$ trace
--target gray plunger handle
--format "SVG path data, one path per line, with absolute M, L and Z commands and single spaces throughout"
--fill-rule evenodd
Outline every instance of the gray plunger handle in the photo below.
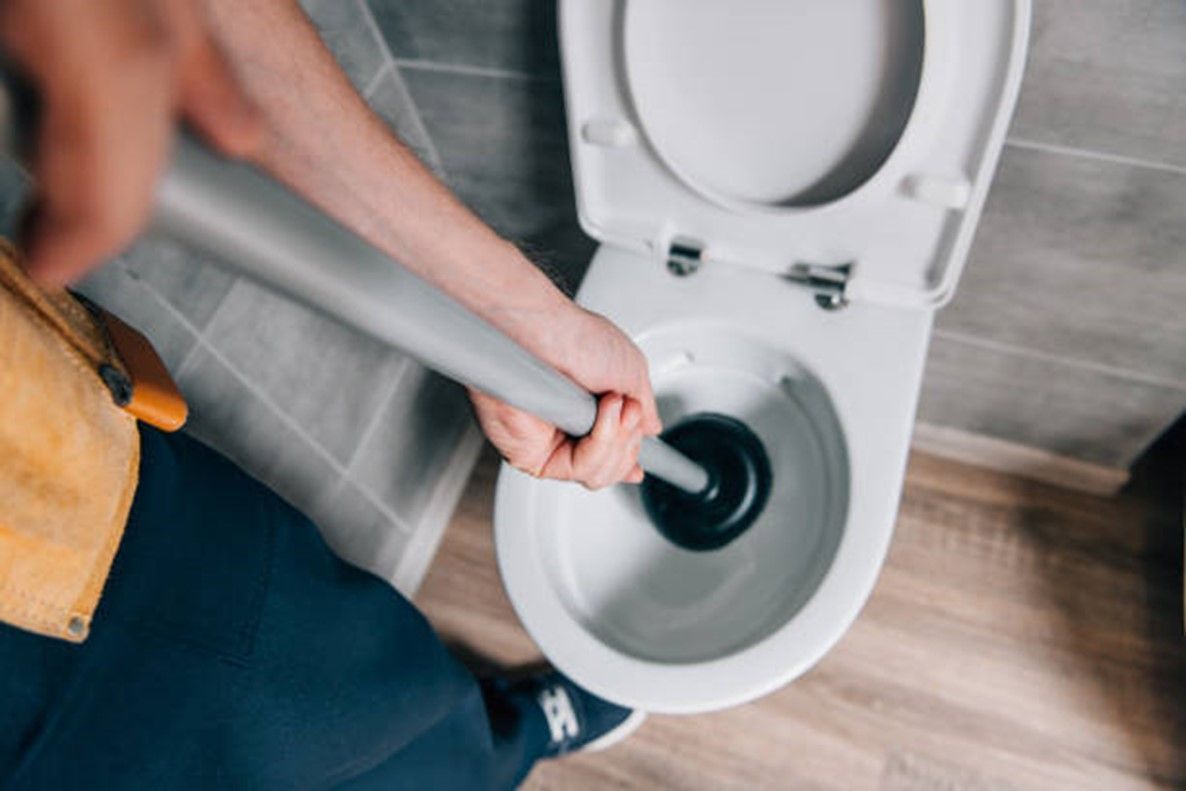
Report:
M 205 252 L 254 279 L 367 334 L 402 349 L 438 372 L 537 416 L 575 437 L 586 435 L 595 423 L 596 398 L 522 348 L 505 334 L 308 203 L 251 168 L 216 156 L 182 133 L 156 197 L 152 227 Z M 645 438 L 638 460 L 645 471 L 686 491 L 701 492 L 708 487 L 708 475 L 702 467 L 658 439 Z

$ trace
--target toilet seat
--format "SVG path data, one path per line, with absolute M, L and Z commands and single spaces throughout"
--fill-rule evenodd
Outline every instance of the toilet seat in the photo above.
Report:
M 497 486 L 494 522 L 499 567 L 509 596 L 527 631 L 556 666 L 593 692 L 626 705 L 672 714 L 707 711 L 752 700 L 803 673 L 841 638 L 872 590 L 892 534 L 934 310 L 951 296 L 969 246 L 1018 92 L 1028 33 L 1030 0 L 922 0 L 923 48 L 917 87 L 900 130 L 840 192 L 817 201 L 780 195 L 777 180 L 735 183 L 695 170 L 696 151 L 726 153 L 728 148 L 679 149 L 681 129 L 661 129 L 662 91 L 679 84 L 645 75 L 647 46 L 668 8 L 673 25 L 702 11 L 710 17 L 719 0 L 560 0 L 560 34 L 578 213 L 583 229 L 602 242 L 579 293 L 579 302 L 621 325 L 647 354 L 665 423 L 699 409 L 748 409 L 759 402 L 786 406 L 785 421 L 809 416 L 817 436 L 789 427 L 794 443 L 820 445 L 820 452 L 773 453 L 772 505 L 749 532 L 712 559 L 663 543 L 635 509 L 631 487 L 591 494 L 569 484 L 534 480 L 504 465 Z M 851 13 L 881 13 L 902 0 L 799 0 L 801 9 L 826 1 Z M 732 0 L 731 11 L 783 9 L 789 0 Z M 781 441 L 777 420 L 751 426 L 765 443 Z M 823 153 L 804 148 L 802 155 L 844 158 L 844 145 Z M 858 103 L 844 107 L 837 118 L 859 120 Z M 783 581 L 768 557 L 787 559 Z
M 1017 95 L 1028 37 L 1029 0 L 922 0 L 923 56 L 907 122 L 884 162 L 847 194 L 819 205 L 793 206 L 729 199 L 686 172 L 671 155 L 668 131 L 648 126 L 650 94 L 637 107 L 635 92 L 654 80 L 641 73 L 655 65 L 640 54 L 646 47 L 631 40 L 631 30 L 645 32 L 631 6 L 673 8 L 672 26 L 679 25 L 689 8 L 717 4 L 715 0 L 643 3 L 591 0 L 560 3 L 560 26 L 569 133 L 581 226 L 595 239 L 664 258 L 675 242 L 700 248 L 702 260 L 794 275 L 799 265 L 851 265 L 847 288 L 849 298 L 915 307 L 937 308 L 951 298 L 979 217 Z M 855 14 L 879 12 L 891 0 L 835 0 Z M 738 0 L 727 5 L 737 12 L 765 5 L 764 0 Z M 721 43 L 743 51 L 747 42 L 741 37 Z M 810 161 L 820 152 L 788 146 Z M 769 49 L 772 71 L 781 61 L 777 49 Z M 704 132 L 690 123 L 685 135 L 693 137 Z M 811 8 L 814 0 L 801 0 L 802 7 Z M 766 120 L 755 110 L 755 124 Z

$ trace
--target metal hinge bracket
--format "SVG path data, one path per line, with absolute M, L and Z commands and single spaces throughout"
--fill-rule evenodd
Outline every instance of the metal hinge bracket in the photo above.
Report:
M 666 264 L 668 271 L 674 275 L 682 277 L 694 274 L 701 266 L 704 247 L 699 241 L 685 237 L 674 237 L 669 244 L 667 253 Z
M 784 274 L 784 278 L 813 290 L 816 303 L 825 310 L 839 310 L 848 304 L 847 293 L 847 285 L 852 273 L 853 263 L 828 265 L 796 263 Z

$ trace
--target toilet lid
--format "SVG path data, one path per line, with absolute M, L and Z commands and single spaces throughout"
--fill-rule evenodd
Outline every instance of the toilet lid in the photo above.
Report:
M 820 0 L 813 2 L 647 0 L 627 4 L 623 22 L 623 50 L 628 88 L 646 136 L 663 162 L 690 187 L 712 200 L 739 210 L 820 205 L 852 192 L 880 168 L 903 132 L 917 93 L 922 62 L 924 25 L 920 0 Z
M 673 242 L 693 242 L 704 250 L 702 258 L 790 274 L 805 265 L 853 265 L 848 297 L 924 306 L 940 305 L 954 291 L 1015 101 L 1028 31 L 1027 0 L 683 0 L 563 0 L 561 20 L 566 96 L 581 224 L 599 240 L 665 254 Z

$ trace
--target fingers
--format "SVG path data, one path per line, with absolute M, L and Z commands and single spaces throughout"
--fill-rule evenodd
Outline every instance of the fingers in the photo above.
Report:
M 637 389 L 635 396 L 639 403 L 642 410 L 642 421 L 643 433 L 648 436 L 655 436 L 662 432 L 662 423 L 659 415 L 648 372 L 644 359 L 642 366 L 641 381 Z
M 567 344 L 580 350 L 561 354 L 565 360 L 564 371 L 592 392 L 614 392 L 623 394 L 638 402 L 642 410 L 640 424 L 644 435 L 653 436 L 661 432 L 662 427 L 650 379 L 646 357 L 630 338 L 605 317 L 579 308 L 579 319 L 572 322 L 575 329 Z
M 49 288 L 64 285 L 125 246 L 140 229 L 149 212 L 156 175 L 163 164 L 171 134 L 171 80 L 167 66 L 168 51 L 152 25 L 142 20 L 127 20 L 128 30 L 107 31 L 113 51 L 99 50 L 105 57 L 88 59 L 63 58 L 36 71 L 42 93 L 43 107 L 32 166 L 38 188 L 37 199 L 23 232 L 28 272 Z
M 637 460 L 642 438 L 642 407 L 635 401 L 619 395 L 604 396 L 599 401 L 596 421 L 589 435 L 579 440 L 574 440 L 543 421 L 482 393 L 470 390 L 470 397 L 480 424 L 486 435 L 511 465 L 535 477 L 577 481 L 594 490 L 622 482 L 639 483 L 643 476 Z
M 616 394 L 602 397 L 599 406 L 597 419 L 591 434 L 576 442 L 573 452 L 573 477 L 591 489 L 599 489 L 628 479 L 633 475 L 643 433 L 641 424 L 643 412 L 639 404 L 633 400 Z
M 624 481 L 632 484 L 640 484 L 644 481 L 645 475 L 643 468 L 636 463 Z
M 156 180 L 165 164 L 177 114 L 183 114 L 225 154 L 248 154 L 261 137 L 259 121 L 211 39 L 198 3 L 187 0 L 109 0 L 103 4 L 87 0 L 13 0 L 0 6 L 0 42 L 40 93 L 41 111 L 31 166 L 38 192 L 22 234 L 29 274 L 48 287 L 64 286 L 127 245 L 149 217 Z
M 568 444 L 568 438 L 549 424 L 479 391 L 470 389 L 469 396 L 479 423 L 483 431 L 505 460 L 516 468 L 535 477 L 571 478 L 571 450 L 562 453 L 562 446 Z
M 618 453 L 615 446 L 619 444 L 620 429 L 623 425 L 625 399 L 617 395 L 604 396 L 599 403 L 597 417 L 593 428 L 589 434 L 578 442 L 574 451 L 574 471 L 578 480 L 591 489 L 603 488 L 615 482 L 612 478 Z
M 640 404 L 632 399 L 627 399 L 623 412 L 623 429 L 628 432 L 626 442 L 625 451 L 621 454 L 612 482 L 626 482 L 635 483 L 639 481 L 632 480 L 635 470 L 638 466 L 638 458 L 644 433 L 643 420 L 643 410 Z M 631 411 L 636 413 L 632 418 Z

